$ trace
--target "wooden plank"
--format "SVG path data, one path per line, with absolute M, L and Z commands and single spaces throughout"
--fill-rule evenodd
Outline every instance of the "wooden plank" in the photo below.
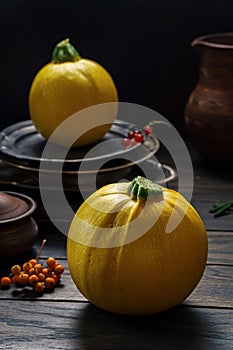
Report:
M 225 186 L 221 188 L 220 186 L 215 184 L 216 185 L 206 187 L 200 186 L 201 187 L 195 186 L 193 193 L 192 200 L 192 201 L 197 202 L 205 202 L 209 203 L 210 208 L 213 204 L 217 204 L 219 203 L 228 201 L 233 200 L 233 186 Z M 219 187 L 214 187 L 217 186 Z M 217 188 L 216 190 L 214 189 Z
M 212 205 L 220 203 L 230 200 L 233 200 L 233 191 L 226 187 L 223 191 L 213 191 L 213 188 L 211 188 L 207 191 L 205 188 L 194 189 L 191 200 L 191 203 L 198 212 L 203 220 L 207 230 L 229 231 L 233 231 L 233 213 L 232 211 L 219 217 L 214 217 L 213 213 L 210 213 L 210 209 L 214 206 Z M 189 194 L 189 189 L 185 190 L 184 188 L 183 194 L 186 199 L 190 193 Z M 177 190 L 177 187 L 172 189 Z
M 208 191 L 202 188 L 194 190 L 191 200 L 191 204 L 196 208 L 203 220 L 208 230 L 226 230 L 230 231 L 233 230 L 233 213 L 228 215 L 224 215 L 221 217 L 215 218 L 213 214 L 209 212 L 213 205 L 219 203 L 229 200 L 232 200 L 233 192 L 233 188 L 231 192 L 230 189 L 226 187 L 224 191 L 219 190 L 214 192 L 212 187 Z M 70 220 L 66 219 L 63 215 L 63 210 L 59 206 L 53 207 L 53 213 L 55 220 L 55 224 L 60 222 L 64 222 L 68 230 L 70 224 Z M 49 219 L 42 207 L 39 207 L 34 215 L 35 220 L 39 223 L 50 223 Z M 74 209 L 78 207 L 77 201 L 70 206 Z M 186 193 L 185 189 L 183 194 L 186 198 L 189 193 L 189 188 Z
M 198 285 L 190 296 L 186 299 L 185 304 L 189 305 L 198 306 L 218 308 L 218 307 L 233 308 L 233 300 L 232 296 L 233 286 L 233 278 L 232 280 L 233 272 L 233 266 L 212 266 L 206 266 L 204 274 L 201 280 Z
M 213 264 L 226 264 L 233 265 L 233 232 L 217 231 L 207 231 L 209 244 L 208 263 Z M 41 227 L 40 234 L 34 247 L 30 255 L 32 257 L 36 256 L 38 250 L 42 241 L 46 236 L 47 242 L 43 251 L 42 254 L 43 257 L 47 257 L 53 255 L 60 259 L 66 259 L 66 236 L 59 232 L 55 229 L 50 228 L 46 225 L 48 227 Z
M 46 223 L 43 223 L 40 228 L 40 232 L 36 242 L 34 246 L 28 253 L 23 255 L 24 256 L 0 259 L 0 276 L 4 273 L 8 273 L 10 267 L 14 264 L 22 263 L 28 260 L 28 259 L 36 257 L 37 254 L 43 239 L 47 237 L 47 242 L 43 250 L 41 256 L 43 260 L 50 256 L 53 256 L 58 259 L 62 260 L 66 260 L 66 236 L 61 233 L 50 224 Z M 233 265 L 233 232 L 217 231 L 207 231 L 209 244 L 208 260 L 208 264 L 218 264 Z
M 232 231 L 233 229 L 233 213 L 216 218 L 214 218 L 213 214 L 209 213 L 209 209 L 212 207 L 213 203 L 208 202 L 202 203 L 204 202 L 196 202 L 192 201 L 191 203 L 195 208 L 197 210 L 203 221 L 207 230 L 228 231 Z M 65 224 L 66 227 L 69 227 L 70 223 L 69 221 L 56 219 L 55 223 L 59 223 L 59 221 Z M 45 220 L 44 223 L 46 224 L 48 221 Z
M 233 285 L 233 281 L 232 277 L 233 273 L 233 266 L 214 266 L 207 266 L 203 276 L 199 284 L 191 295 L 186 299 L 185 303 L 195 306 L 219 307 L 226 308 L 233 308 L 233 300 L 232 295 Z M 23 288 L 12 285 L 9 289 L 4 290 L 0 290 L 0 300 L 10 299 L 21 300 L 29 299 L 36 300 L 51 300 L 53 301 L 66 300 L 71 302 L 75 300 L 78 301 L 82 301 L 86 300 L 77 289 L 72 280 L 68 270 L 67 261 L 64 261 L 65 271 L 62 276 L 61 283 L 53 292 L 46 292 L 41 296 L 35 295 L 33 292 L 31 287 L 27 287 Z
M 50 224 L 46 223 L 43 223 L 40 228 L 40 232 L 37 240 L 32 250 L 26 254 L 21 257 L 13 257 L 9 259 L 4 259 L 0 260 L 0 272 L 5 268 L 6 272 L 9 267 L 15 263 L 19 263 L 24 262 L 30 258 L 36 257 L 37 253 L 44 238 L 47 238 L 47 242 L 43 250 L 42 254 L 42 258 L 44 259 L 50 256 L 53 256 L 58 259 L 62 260 L 66 259 L 66 236 L 61 233 Z M 217 231 L 207 231 L 209 244 L 208 264 L 224 264 L 233 265 L 233 232 Z
M 196 201 L 193 198 L 192 203 L 193 205 L 200 215 L 204 223 L 207 230 L 222 231 L 232 231 L 233 229 L 233 213 L 232 213 L 215 218 L 212 213 L 209 212 L 210 208 L 212 207 L 213 203 Z
M 233 265 L 233 232 L 211 231 L 207 231 L 208 237 L 209 248 L 208 257 L 208 264 L 220 264 Z
M 60 259 L 66 259 L 66 236 L 57 230 L 51 223 L 47 222 L 39 222 L 39 235 L 35 244 L 32 250 L 25 255 L 21 260 L 36 256 L 43 239 L 46 238 L 47 242 L 43 250 L 42 255 L 44 257 L 53 255 Z M 216 226 L 218 222 L 223 222 L 224 218 L 216 218 L 215 231 L 207 231 L 209 240 L 209 258 L 207 262 L 221 264 L 219 263 L 228 264 L 233 264 L 233 231 L 231 232 L 227 231 L 226 229 L 222 230 L 217 230 Z M 11 258 L 10 262 L 16 262 L 16 263 L 20 260 L 16 257 L 17 258 Z M 6 264 L 6 259 L 1 263 Z
M 3 310 L 0 314 L 0 326 L 1 330 L 0 339 L 2 348 L 22 350 L 68 349 L 133 349 L 155 349 L 224 350 L 232 349 L 233 333 L 233 310 L 178 307 L 166 312 L 157 315 L 138 317 L 116 315 L 98 309 L 88 303 L 63 302 L 49 303 L 38 301 L 19 302 L 5 301 Z

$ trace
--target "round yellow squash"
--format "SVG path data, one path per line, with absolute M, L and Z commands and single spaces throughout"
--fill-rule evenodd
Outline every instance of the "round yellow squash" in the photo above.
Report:
M 111 76 L 101 65 L 91 60 L 82 58 L 73 46 L 70 44 L 68 38 L 56 45 L 52 55 L 52 61 L 41 68 L 35 77 L 32 83 L 29 94 L 29 111 L 31 119 L 39 133 L 41 133 L 47 140 L 62 122 L 75 113 L 85 108 L 99 104 L 118 101 L 117 89 Z M 109 114 L 109 121 L 103 125 L 97 126 L 94 113 L 91 123 L 92 128 L 79 138 L 71 147 L 83 146 L 98 140 L 109 130 L 116 117 L 116 110 Z M 53 140 L 55 143 L 68 146 L 70 141 L 69 136 L 59 133 Z M 80 117 L 77 120 L 77 129 L 87 121 Z
M 207 258 L 208 242 L 205 227 L 196 210 L 178 192 L 162 187 L 143 177 L 138 176 L 129 183 L 110 184 L 101 188 L 91 195 L 79 208 L 70 226 L 67 242 L 67 255 L 69 269 L 74 282 L 79 290 L 90 302 L 103 309 L 116 313 L 134 315 L 157 313 L 175 306 L 183 301 L 195 289 L 203 274 Z M 167 223 L 173 214 L 173 228 L 172 232 L 166 232 Z

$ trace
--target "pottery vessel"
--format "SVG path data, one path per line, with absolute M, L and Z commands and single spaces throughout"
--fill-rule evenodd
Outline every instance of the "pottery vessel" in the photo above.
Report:
M 192 142 L 205 160 L 211 163 L 222 164 L 229 162 L 233 157 L 233 33 L 220 33 L 203 36 L 196 39 L 191 44 L 197 51 L 199 55 L 199 78 L 196 86 L 192 92 L 185 107 L 185 121 L 188 134 Z
M 38 227 L 36 223 L 32 217 L 32 215 L 36 208 L 36 204 L 34 200 L 28 196 L 19 193 L 13 192 L 0 192 L 0 258 L 5 257 L 22 254 L 28 251 L 34 244 L 36 240 L 38 233 Z

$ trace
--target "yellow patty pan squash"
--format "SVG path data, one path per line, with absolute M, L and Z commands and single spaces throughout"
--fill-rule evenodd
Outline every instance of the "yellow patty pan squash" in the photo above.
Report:
M 99 64 L 92 60 L 82 58 L 74 47 L 70 43 L 68 38 L 57 44 L 53 51 L 51 62 L 42 67 L 33 79 L 29 93 L 29 113 L 32 121 L 35 127 L 44 138 L 49 139 L 51 135 L 61 123 L 72 115 L 88 107 L 104 103 L 113 102 L 118 102 L 118 97 L 117 90 L 113 80 L 109 73 Z M 117 111 L 114 108 L 107 118 L 109 120 L 102 125 L 96 124 L 95 118 L 101 118 L 97 113 L 97 117 L 93 114 L 89 123 L 89 129 L 79 138 L 75 142 L 71 147 L 83 146 L 89 144 L 98 140 L 108 131 L 115 119 Z M 69 129 L 59 133 L 53 138 L 52 142 L 62 145 L 70 146 L 70 133 L 74 132 L 73 124 Z M 87 122 L 86 117 L 80 116 L 77 120 L 75 127 L 77 130 Z
M 183 301 L 195 289 L 203 274 L 207 258 L 208 242 L 205 227 L 198 213 L 182 195 L 175 191 L 162 187 L 143 177 L 138 176 L 129 183 L 126 182 L 106 185 L 95 192 L 82 203 L 73 219 L 69 230 L 67 242 L 67 255 L 69 269 L 74 282 L 82 294 L 92 303 L 98 307 L 115 313 L 133 315 L 150 314 L 157 313 L 175 306 Z M 167 223 L 173 214 L 174 229 L 170 232 L 166 232 Z

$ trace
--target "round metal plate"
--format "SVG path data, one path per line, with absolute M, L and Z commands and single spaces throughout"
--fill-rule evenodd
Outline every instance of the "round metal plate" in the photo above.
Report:
M 78 171 L 81 164 L 83 161 L 87 166 L 88 171 L 97 171 L 100 160 L 103 165 L 101 171 L 108 171 L 116 170 L 136 164 L 149 158 L 158 151 L 160 144 L 158 139 L 153 135 L 146 137 L 143 145 L 138 143 L 130 147 L 123 147 L 122 140 L 127 136 L 129 131 L 135 126 L 120 120 L 116 120 L 107 134 L 100 140 L 96 143 L 85 147 L 75 148 L 71 148 L 68 152 L 65 159 L 60 158 L 62 147 L 51 144 L 52 157 L 43 157 L 43 151 L 47 141 L 37 132 L 31 120 L 27 120 L 12 125 L 3 130 L 0 134 L 0 154 L 1 158 L 12 166 L 29 170 L 55 171 L 57 166 L 62 163 L 64 173 L 74 173 Z M 104 141 L 107 141 L 107 149 Z M 88 155 L 91 150 L 91 156 Z

